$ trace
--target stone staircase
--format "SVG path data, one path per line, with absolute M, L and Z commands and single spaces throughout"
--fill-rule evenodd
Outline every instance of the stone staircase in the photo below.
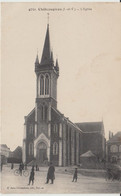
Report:
M 42 163 L 40 163 L 40 162 L 36 160 L 33 160 L 26 165 L 30 166 L 34 166 L 32 165 L 36 166 L 37 165 L 43 167 L 48 167 L 48 161 L 46 160 Z

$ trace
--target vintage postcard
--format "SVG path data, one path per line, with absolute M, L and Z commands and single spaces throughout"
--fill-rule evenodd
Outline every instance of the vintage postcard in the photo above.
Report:
M 49 2 L 44 3 L 40 2 L 36 3 L 6 3 L 1 3 L 1 34 L 2 78 L 2 137 L 0 146 L 1 164 L 1 193 L 62 194 L 121 193 L 121 89 L 121 7 L 120 3 L 74 3 L 70 2 L 66 3 L 62 2 L 49 3 Z

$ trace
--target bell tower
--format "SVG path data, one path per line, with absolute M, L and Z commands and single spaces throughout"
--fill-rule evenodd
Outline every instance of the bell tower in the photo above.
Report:
M 57 106 L 57 80 L 59 76 L 59 70 L 58 61 L 56 58 L 56 63 L 54 63 L 53 57 L 53 53 L 50 47 L 49 27 L 49 25 L 48 23 L 46 33 L 43 50 L 41 60 L 39 61 L 38 53 L 37 55 L 35 63 L 36 83 L 36 95 L 35 114 L 35 124 L 36 122 L 35 129 L 36 137 L 43 133 L 48 139 L 50 138 L 50 134 L 51 118 L 51 107 L 55 108 L 56 110 Z
M 56 108 L 57 106 L 57 81 L 59 74 L 59 70 L 58 61 L 56 58 L 56 63 L 54 64 L 53 56 L 53 52 L 51 51 L 50 44 L 49 29 L 49 25 L 48 23 L 47 28 L 46 35 L 44 45 L 41 60 L 39 63 L 39 58 L 37 53 L 37 55 L 35 63 L 35 70 L 37 82 L 36 85 L 36 102 L 48 101 L 51 102 L 52 106 Z

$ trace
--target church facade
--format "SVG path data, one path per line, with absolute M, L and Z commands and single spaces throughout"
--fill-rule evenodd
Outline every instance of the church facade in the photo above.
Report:
M 44 165 L 47 162 L 53 162 L 54 165 L 59 166 L 65 166 L 79 164 L 80 160 L 80 155 L 86 151 L 84 150 L 88 150 L 88 145 L 91 151 L 91 144 L 89 145 L 87 144 L 91 141 L 85 139 L 87 136 L 88 132 L 81 129 L 79 123 L 76 124 L 72 122 L 61 113 L 57 108 L 57 82 L 59 75 L 59 70 L 58 59 L 54 64 L 53 55 L 50 47 L 49 26 L 48 24 L 45 39 L 41 60 L 40 62 L 37 54 L 35 63 L 36 85 L 36 96 L 35 107 L 25 118 L 24 128 L 23 149 L 23 163 L 29 163 L 34 160 L 40 165 Z M 94 135 L 99 139 L 100 137 L 99 142 L 95 143 L 95 137 L 91 140 L 95 153 L 100 154 L 101 158 L 105 156 L 105 143 L 103 122 L 100 130 L 98 129 L 96 133 L 95 133 L 92 128 L 92 132 L 89 132 L 89 136 Z M 96 147 L 100 145 L 100 150 Z M 99 134 L 97 136 L 94 134 Z M 86 148 L 83 147 L 86 146 Z

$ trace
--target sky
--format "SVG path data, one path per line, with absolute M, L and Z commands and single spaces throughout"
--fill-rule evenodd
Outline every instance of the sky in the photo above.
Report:
M 10 149 L 14 150 L 18 145 L 22 146 L 22 142 L 24 129 L 24 117 L 35 107 L 36 89 L 36 76 L 34 70 L 34 66 L 37 50 L 40 60 L 43 48 L 47 25 L 47 13 L 50 13 L 49 22 L 51 47 L 54 54 L 54 59 L 58 58 L 60 70 L 60 75 L 58 79 L 57 98 L 59 111 L 67 117 L 73 122 L 88 122 L 103 121 L 104 125 L 106 138 L 108 139 L 109 130 L 115 133 L 121 130 L 121 73 L 121 30 L 120 19 L 121 15 L 120 11 L 120 7 L 118 3 L 66 3 L 2 3 L 2 22 L 1 26 L 2 50 L 2 92 L 2 143 L 7 144 Z

